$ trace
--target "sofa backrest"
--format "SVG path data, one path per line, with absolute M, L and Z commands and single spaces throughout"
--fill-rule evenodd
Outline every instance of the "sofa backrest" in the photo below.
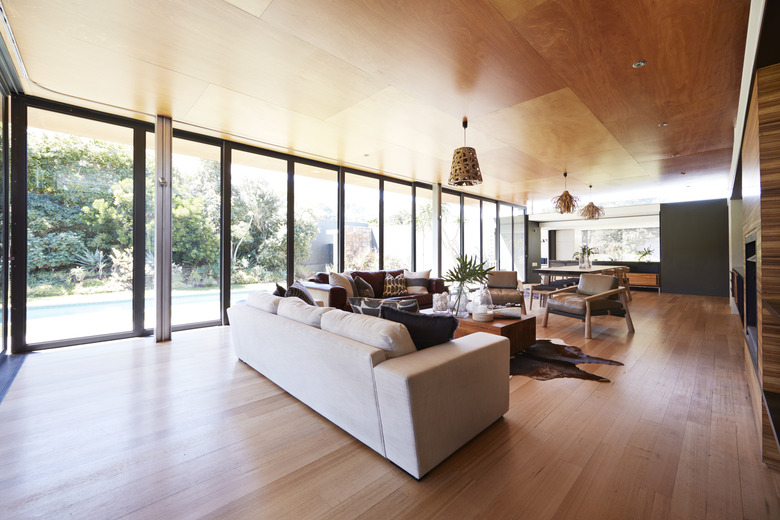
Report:
M 248 294 L 246 299 L 247 305 L 270 313 L 277 314 L 279 304 L 283 299 L 282 297 L 273 295 L 272 293 L 256 291 L 258 292 L 252 292 Z
M 328 312 L 334 310 L 332 307 L 323 307 L 313 306 L 308 304 L 299 298 L 295 297 L 288 297 L 279 302 L 277 313 L 280 316 L 309 325 L 320 328 L 321 324 L 321 317 Z
M 417 350 L 406 327 L 402 324 L 372 316 L 338 310 L 334 310 L 321 315 L 321 329 L 383 350 L 385 350 L 387 358 L 399 357 Z

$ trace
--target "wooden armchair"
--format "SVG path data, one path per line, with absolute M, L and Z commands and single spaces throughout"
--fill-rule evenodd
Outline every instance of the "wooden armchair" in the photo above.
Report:
M 585 321 L 585 339 L 591 339 L 591 316 L 611 315 L 625 318 L 629 332 L 633 333 L 634 329 L 627 303 L 626 288 L 618 285 L 618 277 L 595 274 L 581 274 L 579 285 L 551 292 L 548 296 L 547 305 L 542 322 L 542 327 L 547 327 L 549 313 L 575 318 Z
M 489 271 L 487 281 L 487 288 L 491 296 L 494 305 L 505 305 L 509 303 L 521 305 L 521 314 L 527 314 L 522 286 L 519 286 L 518 279 L 516 271 Z

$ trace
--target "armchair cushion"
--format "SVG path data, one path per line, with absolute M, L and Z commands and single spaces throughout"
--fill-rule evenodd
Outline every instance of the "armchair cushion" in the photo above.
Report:
M 523 299 L 523 295 L 515 288 L 490 288 L 489 286 L 488 290 L 491 296 L 492 302 L 495 305 L 505 305 L 509 303 L 520 303 Z
M 577 292 L 579 293 L 588 296 L 594 295 L 612 290 L 618 288 L 618 279 L 615 277 L 610 275 L 588 274 L 581 274 Z
M 568 314 L 580 315 L 584 317 L 586 313 L 586 303 L 583 295 L 568 293 L 560 293 L 549 299 L 547 303 L 550 312 L 558 311 Z M 620 301 L 605 298 L 591 301 L 591 314 L 595 315 L 602 314 L 616 314 L 624 309 Z
M 517 289 L 518 285 L 517 271 L 489 271 L 487 279 L 487 284 L 488 288 Z

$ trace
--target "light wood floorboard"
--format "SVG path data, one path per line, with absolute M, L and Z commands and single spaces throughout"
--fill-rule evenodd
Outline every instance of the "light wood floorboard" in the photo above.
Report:
M 237 360 L 231 348 L 228 326 L 175 333 L 171 342 L 159 344 L 144 338 L 36 353 L 29 356 L 0 406 L 0 518 L 146 519 L 151 518 L 379 518 L 686 519 L 780 518 L 780 476 L 763 466 L 744 373 L 743 345 L 737 316 L 731 314 L 727 299 L 636 291 L 630 305 L 637 333 L 628 335 L 624 320 L 610 317 L 594 318 L 593 340 L 584 340 L 582 322 L 552 315 L 548 329 L 538 328 L 537 337 L 561 338 L 590 354 L 622 361 L 625 366 L 581 365 L 585 369 L 612 379 L 610 384 L 568 379 L 541 382 L 517 376 L 510 380 L 510 411 L 501 419 L 418 482 Z

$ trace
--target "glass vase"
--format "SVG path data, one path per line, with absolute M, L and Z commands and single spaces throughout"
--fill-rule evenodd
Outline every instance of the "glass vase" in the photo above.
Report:
M 472 302 L 473 311 L 472 316 L 475 321 L 481 321 L 485 322 L 493 320 L 493 307 L 494 307 L 491 294 L 486 284 L 483 284 L 479 291 L 475 295 Z
M 452 292 L 450 298 L 450 311 L 453 316 L 461 318 L 468 317 L 467 304 L 468 306 L 468 294 L 469 292 L 464 283 L 459 283 Z

